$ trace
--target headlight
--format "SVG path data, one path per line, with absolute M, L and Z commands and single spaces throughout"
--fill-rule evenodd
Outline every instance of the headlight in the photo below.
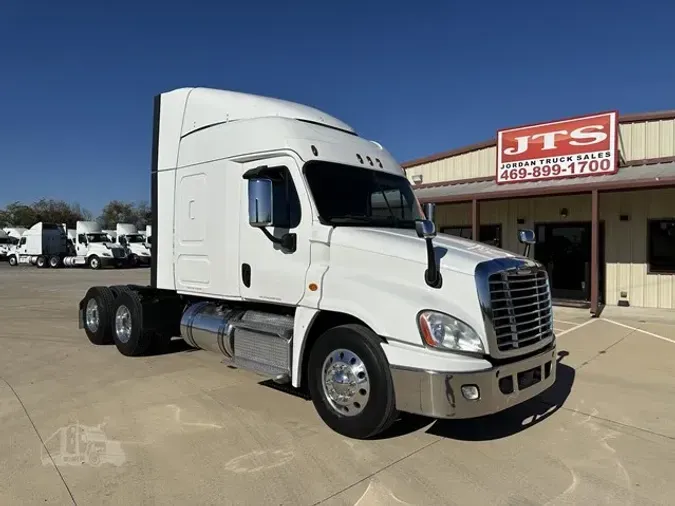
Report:
M 419 314 L 418 321 L 420 332 L 423 340 L 429 347 L 454 351 L 478 353 L 484 353 L 484 348 L 481 340 L 477 334 L 471 327 L 460 320 L 445 314 L 433 311 L 424 311 Z

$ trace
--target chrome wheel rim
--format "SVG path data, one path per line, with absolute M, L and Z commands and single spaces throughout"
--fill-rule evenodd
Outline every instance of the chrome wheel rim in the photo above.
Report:
M 332 409 L 343 416 L 355 416 L 361 413 L 366 407 L 370 393 L 370 385 L 369 376 L 365 365 L 358 355 L 347 349 L 336 349 L 327 356 L 322 368 L 322 384 L 324 393 Z
M 97 268 L 99 263 L 98 259 L 94 258 L 91 261 L 91 265 L 93 268 Z
M 117 308 L 115 319 L 115 330 L 118 340 L 123 343 L 127 343 L 130 339 L 132 327 L 130 310 L 126 306 L 122 305 Z
M 100 323 L 99 308 L 96 299 L 92 298 L 87 302 L 86 311 L 86 324 L 91 332 L 97 332 Z

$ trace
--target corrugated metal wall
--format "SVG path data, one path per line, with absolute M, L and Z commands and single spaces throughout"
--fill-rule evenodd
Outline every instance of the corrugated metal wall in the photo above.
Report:
M 675 120 L 659 120 L 661 121 L 640 122 L 624 124 L 619 124 L 620 142 L 620 150 L 626 161 L 660 158 L 675 156 Z
M 675 156 L 675 120 L 647 121 L 619 124 L 620 140 L 620 151 L 626 161 L 670 157 Z M 486 177 L 494 177 L 496 164 L 496 147 L 492 146 L 456 156 L 411 167 L 406 170 L 409 180 L 413 182 L 412 176 L 422 174 L 424 184 L 429 183 Z
M 616 305 L 622 291 L 626 291 L 631 305 L 638 307 L 675 309 L 675 275 L 648 274 L 647 255 L 647 219 L 675 217 L 675 189 L 641 191 L 600 194 L 600 218 L 605 224 L 606 257 L 605 288 L 607 304 Z M 480 213 L 481 224 L 502 224 L 502 244 L 505 249 L 521 253 L 523 248 L 517 239 L 517 228 L 533 228 L 535 223 L 587 221 L 591 219 L 591 194 L 567 196 L 481 202 Z M 439 229 L 448 226 L 471 226 L 471 208 L 469 204 L 450 204 L 437 206 L 437 224 Z M 569 214 L 564 220 L 560 217 L 561 208 L 566 208 Z M 631 220 L 624 222 L 618 220 L 621 214 L 628 214 Z M 518 218 L 524 218 L 525 224 L 517 225 Z

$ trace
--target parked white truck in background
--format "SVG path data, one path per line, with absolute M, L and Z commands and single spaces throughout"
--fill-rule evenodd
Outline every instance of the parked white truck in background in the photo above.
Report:
M 75 229 L 67 229 L 65 224 L 38 223 L 23 233 L 16 247 L 8 252 L 7 258 L 10 265 L 30 264 L 39 267 L 50 267 L 55 268 L 63 266 L 70 267 L 85 265 L 93 269 L 98 269 L 102 266 L 109 265 L 122 266 L 127 263 L 126 250 L 110 240 L 107 235 L 102 233 L 99 225 L 95 222 L 78 221 Z
M 276 99 L 204 88 L 183 88 L 155 97 L 152 169 L 152 229 L 157 238 L 152 247 L 151 284 L 90 288 L 80 302 L 80 324 L 93 344 L 114 342 L 121 354 L 142 355 L 157 344 L 179 335 L 191 346 L 223 354 L 231 364 L 308 391 L 319 415 L 331 429 L 352 438 L 368 438 L 386 429 L 400 411 L 440 418 L 471 418 L 498 412 L 538 395 L 554 383 L 556 375 L 556 348 L 547 273 L 536 261 L 476 242 L 435 233 L 432 205 L 425 216 L 401 167 L 380 144 L 359 137 L 347 124 L 316 109 Z M 523 242 L 532 241 L 532 231 L 520 231 Z
M 42 222 L 38 222 L 24 232 L 15 248 L 8 253 L 8 261 L 11 266 L 22 264 L 26 265 L 30 264 L 42 268 L 49 266 L 53 268 L 58 267 L 62 264 L 63 259 L 67 254 L 67 243 L 66 230 L 64 225 Z
M 121 246 L 127 248 L 128 262 L 130 266 L 135 267 L 141 265 L 149 265 L 151 259 L 150 250 L 146 245 L 145 239 L 138 231 L 136 225 L 125 223 L 117 223 L 115 233 L 115 242 Z
M 10 238 L 10 244 L 17 245 L 22 236 L 28 229 L 24 227 L 6 227 L 2 229 Z
M 18 241 L 12 237 L 3 230 L 0 230 L 0 260 L 6 260 L 9 253 L 11 251 Z
M 112 241 L 110 237 L 104 233 L 100 225 L 94 221 L 78 221 L 76 224 L 75 247 L 76 255 L 65 259 L 63 264 L 69 267 L 86 265 L 92 269 L 98 269 L 103 266 L 114 265 L 119 267 L 126 264 L 128 260 L 127 252 L 124 248 Z

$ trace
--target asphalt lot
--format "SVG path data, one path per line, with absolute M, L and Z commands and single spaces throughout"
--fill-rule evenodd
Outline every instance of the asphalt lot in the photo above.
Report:
M 366 442 L 345 439 L 324 426 L 307 400 L 261 385 L 259 376 L 223 366 L 218 356 L 180 348 L 174 353 L 142 358 L 125 358 L 112 346 L 94 347 L 77 327 L 77 303 L 90 285 L 148 282 L 149 270 L 112 270 L 11 268 L 2 263 L 0 275 L 0 504 L 84 504 L 411 505 L 487 504 L 512 505 L 612 504 L 672 504 L 675 491 L 675 425 L 673 421 L 675 393 L 675 318 L 643 312 L 606 311 L 601 319 L 589 319 L 586 311 L 556 310 L 560 362 L 557 384 L 543 396 L 500 415 L 479 420 L 436 422 L 416 417 L 404 417 L 381 439 Z M 106 448 L 103 453 L 88 453 L 93 448 Z

